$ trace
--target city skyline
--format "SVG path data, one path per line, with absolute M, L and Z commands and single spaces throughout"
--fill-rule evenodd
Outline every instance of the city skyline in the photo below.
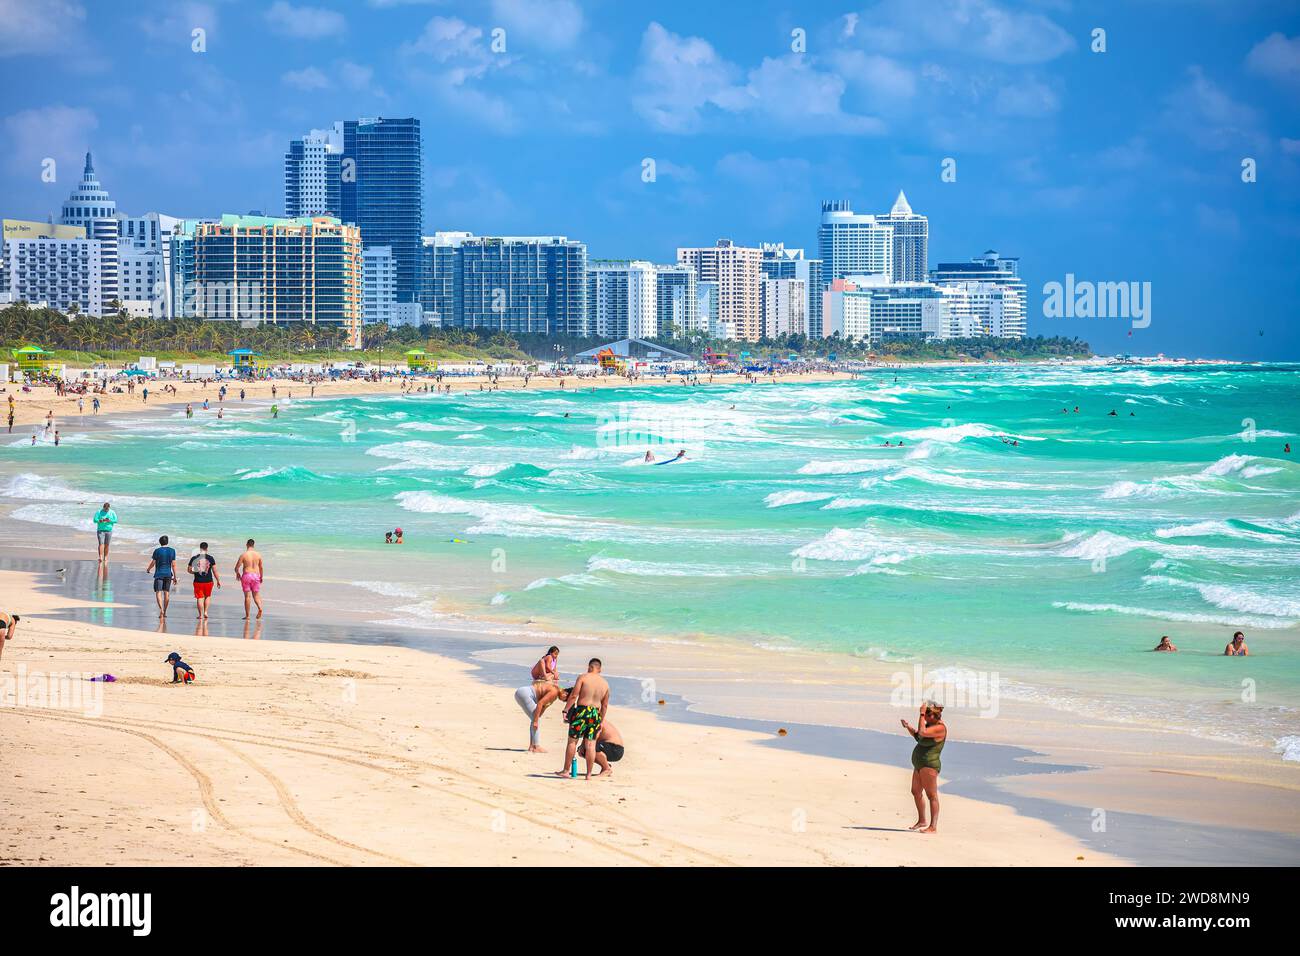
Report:
M 777 241 L 814 253 L 821 201 L 847 197 L 856 212 L 884 214 L 900 190 L 930 222 L 929 268 L 996 250 L 1021 259 L 1028 292 L 1028 333 L 1080 335 L 1098 350 L 1282 359 L 1300 354 L 1295 314 L 1299 127 L 1294 103 L 1300 56 L 1296 17 L 1282 3 L 1155 5 L 1079 10 L 1064 4 L 957 2 L 924 23 L 894 3 L 807 11 L 764 2 L 744 18 L 669 2 L 635 12 L 600 3 L 396 4 L 233 3 L 143 6 L 135 20 L 74 3 L 6 4 L 0 38 L 0 80 L 12 94 L 0 120 L 12 146 L 0 182 L 0 212 L 15 219 L 57 219 L 89 149 L 119 211 L 205 218 L 230 213 L 284 214 L 284 156 L 291 140 L 350 117 L 409 117 L 421 120 L 425 137 L 423 234 L 459 230 L 488 235 L 566 235 L 586 243 L 591 257 L 672 263 L 677 248 L 707 247 L 723 236 L 744 247 Z M 1044 286 L 1067 279 L 1151 283 L 1150 324 L 1044 315 Z M 1149 44 L 1143 31 L 1175 33 L 1182 44 Z M 47 75 L 32 68 L 58 59 L 70 68 Z M 124 49 L 136 56 L 129 71 L 109 51 Z M 1253 159 L 1257 181 L 1244 183 L 1241 162 Z M 40 178 L 47 157 L 57 161 L 55 181 Z M 1098 27 L 1105 29 L 1106 52 L 1093 52 Z M 204 52 L 194 52 L 193 29 L 204 29 Z M 955 182 L 942 179 L 944 160 L 954 160 Z

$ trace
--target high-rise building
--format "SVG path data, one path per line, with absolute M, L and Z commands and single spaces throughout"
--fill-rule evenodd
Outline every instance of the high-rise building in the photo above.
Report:
M 0 241 L 0 295 L 8 302 L 24 301 L 32 305 L 43 304 L 66 313 L 73 305 L 84 314 L 99 314 L 103 302 L 101 256 L 105 244 L 87 237 L 85 227 L 5 219 L 2 224 L 3 232 Z
M 172 232 L 182 220 L 154 212 L 132 217 L 118 212 L 119 252 L 119 296 L 126 312 L 139 317 L 173 318 L 172 272 L 171 268 Z
M 422 139 L 420 121 L 414 118 L 363 118 L 343 122 L 343 150 L 340 160 L 340 219 L 359 227 L 364 245 L 391 246 L 397 277 L 397 302 L 418 301 L 422 239 L 423 191 Z
M 996 251 L 990 250 L 968 262 L 940 263 L 930 273 L 930 280 L 939 286 L 964 292 L 968 305 L 959 315 L 948 335 L 959 337 L 991 336 L 1005 338 L 1020 338 L 1026 335 L 1027 291 L 1025 284 L 1019 277 L 1019 258 L 1001 257 Z
M 760 302 L 761 250 L 755 247 L 739 247 L 728 239 L 719 239 L 714 247 L 678 248 L 677 253 L 678 263 L 691 266 L 695 270 L 698 282 L 716 282 L 718 286 L 718 321 L 727 338 L 746 341 L 757 341 L 762 333 Z
M 101 272 L 101 301 L 87 310 L 93 314 L 111 314 L 120 306 L 118 234 L 118 223 L 115 203 L 100 183 L 95 172 L 91 153 L 87 151 L 82 178 L 62 207 L 61 221 L 64 225 L 84 227 L 87 238 L 98 241 L 104 246 L 100 249 Z
M 952 297 L 942 289 L 930 283 L 894 283 L 885 276 L 873 274 L 833 280 L 824 294 L 824 336 L 865 342 L 873 345 L 885 339 L 927 339 L 944 338 L 951 323 Z
M 587 335 L 610 339 L 635 338 L 652 338 L 658 333 L 656 266 L 644 261 L 591 260 L 587 269 Z
M 658 334 L 663 336 L 698 331 L 697 278 L 693 267 L 680 264 L 659 264 L 655 266 L 657 276 L 657 322 Z M 707 325 L 703 331 L 708 332 Z
M 822 265 L 822 280 L 824 288 L 836 279 L 864 275 L 881 275 L 892 279 L 893 271 L 893 227 L 869 214 L 855 214 L 847 200 L 822 202 L 821 222 L 818 233 L 818 247 Z
M 698 281 L 696 285 L 697 304 L 695 325 L 691 331 L 702 332 L 713 338 L 725 338 L 725 332 L 719 320 L 719 287 L 717 281 Z
M 285 159 L 285 215 L 290 218 L 304 216 L 341 216 L 342 159 L 344 135 L 342 122 L 336 122 L 330 129 L 313 130 L 299 139 L 291 140 Z
M 249 324 L 302 322 L 340 326 L 347 332 L 350 345 L 359 345 L 362 313 L 362 251 L 359 230 L 332 217 L 300 217 L 295 219 L 226 215 L 218 222 L 195 224 L 193 231 L 192 278 L 185 284 L 185 314 L 212 320 L 238 321 Z
M 363 249 L 362 264 L 362 319 L 364 324 L 382 323 L 388 325 L 394 324 L 396 299 L 396 271 L 390 246 L 370 246 Z
M 805 258 L 804 249 L 786 248 L 783 243 L 765 243 L 760 246 L 762 253 L 761 270 L 766 277 L 774 279 L 797 279 L 803 281 L 807 292 L 807 335 L 821 336 L 822 270 L 822 260 Z
M 763 321 L 763 335 L 770 339 L 783 335 L 807 335 L 807 287 L 803 279 L 762 279 L 760 289 L 760 296 Z
M 586 335 L 588 326 L 587 305 L 587 249 L 584 243 L 561 236 L 521 237 L 478 237 L 462 232 L 445 232 L 423 239 L 421 274 L 425 287 L 422 293 L 423 309 L 443 327 L 462 327 L 530 333 Z
M 925 282 L 928 275 L 928 217 L 914 213 L 901 189 L 889 214 L 876 217 L 878 222 L 893 227 L 892 263 L 892 279 L 897 282 Z

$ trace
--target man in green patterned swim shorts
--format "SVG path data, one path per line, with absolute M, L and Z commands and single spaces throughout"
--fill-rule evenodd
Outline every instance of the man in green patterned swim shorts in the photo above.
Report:
M 571 764 L 574 759 L 579 740 L 595 741 L 608 709 L 609 685 L 601 675 L 602 663 L 597 657 L 589 660 L 588 671 L 579 677 L 569 696 L 569 706 L 566 712 L 569 728 L 563 767 L 555 774 L 560 777 L 568 777 Z M 586 779 L 590 781 L 595 760 L 595 748 L 594 744 L 586 748 Z

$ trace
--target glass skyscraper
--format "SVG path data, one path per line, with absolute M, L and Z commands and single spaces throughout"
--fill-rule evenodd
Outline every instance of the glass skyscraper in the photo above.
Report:
M 475 237 L 468 233 L 439 233 L 424 239 L 421 261 L 422 302 L 425 312 L 436 313 L 440 326 L 520 332 L 577 335 L 587 334 L 587 245 L 561 236 L 535 237 Z
M 786 248 L 783 243 L 765 243 L 761 245 L 762 253 L 760 267 L 765 278 L 783 280 L 803 280 L 807 301 L 805 313 L 806 319 L 806 334 L 817 337 L 822 336 L 822 260 L 805 258 L 803 249 Z
M 397 302 L 419 301 L 423 211 L 423 180 L 421 122 L 415 118 L 364 118 L 343 122 L 343 143 L 340 164 L 340 219 L 359 227 L 364 246 L 391 246 L 396 273 Z

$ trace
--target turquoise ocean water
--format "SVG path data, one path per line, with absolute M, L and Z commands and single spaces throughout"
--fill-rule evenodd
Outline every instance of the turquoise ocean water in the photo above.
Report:
M 273 422 L 265 405 L 228 405 L 225 419 L 164 408 L 70 435 L 59 449 L 16 433 L 0 459 L 0 491 L 21 520 L 86 530 L 95 504 L 113 498 L 123 544 L 140 549 L 160 531 L 189 544 L 204 536 L 231 553 L 250 534 L 274 556 L 279 576 L 357 581 L 364 596 L 410 618 L 450 612 L 486 619 L 538 621 L 555 630 L 811 648 L 884 661 L 997 671 L 1006 692 L 1088 715 L 1160 720 L 1197 734 L 1240 740 L 1300 760 L 1300 450 L 1282 451 L 1300 432 L 1300 366 L 1054 367 L 882 370 L 849 383 L 682 387 L 307 400 L 301 386 Z M 1234 629 L 1245 630 L 1254 657 L 1230 662 L 1219 655 Z M 685 447 L 687 459 L 662 466 L 642 462 L 647 447 L 662 459 Z M 1179 644 L 1178 656 L 1148 653 L 1163 633 Z M 383 544 L 383 532 L 399 525 L 407 536 L 401 550 Z

